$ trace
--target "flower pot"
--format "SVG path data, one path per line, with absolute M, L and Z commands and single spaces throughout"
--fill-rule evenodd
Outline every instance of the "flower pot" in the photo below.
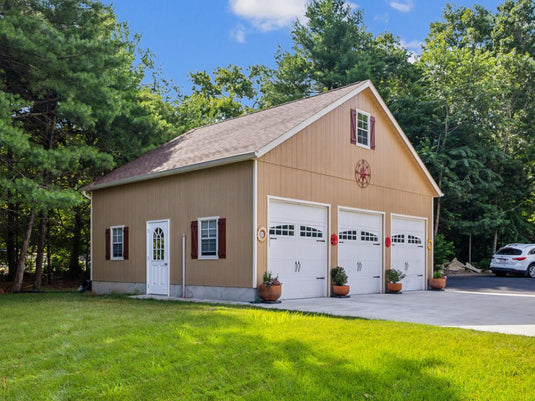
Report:
M 397 293 L 401 291 L 402 287 L 402 283 L 394 283 L 391 282 L 387 283 L 387 288 L 388 292 L 395 293 Z
M 282 286 L 280 285 L 276 285 L 266 286 L 262 284 L 261 283 L 258 287 L 259 291 L 259 296 L 263 301 L 270 302 L 276 301 L 281 295 Z
M 333 285 L 332 288 L 332 293 L 337 296 L 345 296 L 349 293 L 350 287 L 349 285 L 344 285 L 340 286 L 336 285 Z
M 447 275 L 442 278 L 429 278 L 429 286 L 431 289 L 440 290 L 444 289 L 446 286 Z

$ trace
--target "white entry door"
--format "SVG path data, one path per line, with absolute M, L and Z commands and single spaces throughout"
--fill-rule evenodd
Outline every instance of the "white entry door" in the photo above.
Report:
M 339 213 L 339 234 L 338 257 L 338 265 L 344 267 L 348 276 L 348 282 L 351 294 L 381 293 L 382 284 L 382 214 L 341 210 Z
M 404 291 L 417 290 L 425 290 L 425 270 L 426 266 L 425 259 L 425 219 L 394 216 L 392 219 L 392 230 L 391 263 L 391 267 L 402 271 L 407 275 L 402 281 Z
M 152 294 L 169 295 L 169 290 L 169 220 L 163 220 L 161 221 L 155 221 L 147 222 L 147 294 Z
M 282 283 L 282 298 L 286 299 L 299 298 L 322 297 L 327 295 L 327 246 L 328 242 L 327 221 L 327 208 L 320 206 L 312 206 L 294 203 L 270 200 L 269 205 L 269 237 L 268 270 L 279 275 L 279 279 Z

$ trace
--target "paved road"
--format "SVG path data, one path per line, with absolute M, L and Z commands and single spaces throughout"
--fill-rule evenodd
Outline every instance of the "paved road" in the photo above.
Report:
M 447 286 L 448 290 L 472 291 L 477 292 L 504 293 L 528 293 L 535 294 L 535 279 L 526 277 L 511 276 L 499 277 L 492 275 L 474 275 L 472 276 L 449 276 L 447 280 Z

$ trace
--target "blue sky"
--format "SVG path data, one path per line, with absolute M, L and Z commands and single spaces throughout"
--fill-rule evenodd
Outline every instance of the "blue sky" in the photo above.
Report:
M 292 22 L 303 15 L 306 0 L 105 0 L 108 4 L 112 3 L 120 21 L 126 21 L 133 33 L 141 34 L 141 47 L 150 49 L 154 54 L 157 67 L 161 69 L 165 78 L 173 80 L 180 88 L 183 93 L 189 93 L 192 85 L 188 80 L 188 72 L 204 70 L 210 72 L 217 67 L 232 64 L 244 67 L 253 64 L 263 64 L 275 68 L 274 55 L 279 46 L 288 51 L 291 47 L 290 33 Z M 440 20 L 446 1 L 438 0 L 352 0 L 350 4 L 363 10 L 365 26 L 374 34 L 388 31 L 399 37 L 410 50 L 417 51 L 427 35 L 431 22 Z M 502 0 L 450 0 L 451 5 L 471 7 L 477 3 L 494 12 Z

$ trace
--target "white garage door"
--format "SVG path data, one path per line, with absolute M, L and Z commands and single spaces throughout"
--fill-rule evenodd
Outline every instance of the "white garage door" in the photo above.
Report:
M 344 267 L 348 276 L 348 282 L 351 294 L 356 294 L 377 293 L 381 292 L 382 282 L 382 215 L 376 214 L 348 211 L 339 211 L 339 234 L 338 257 L 338 265 Z
M 391 263 L 391 267 L 401 270 L 407 275 L 402 281 L 404 291 L 417 290 L 421 290 L 425 289 L 425 220 L 416 218 L 400 217 L 396 216 L 392 218 L 392 230 Z
M 282 299 L 300 298 L 322 297 L 327 295 L 327 216 L 327 208 L 270 200 L 269 205 L 269 236 L 268 269 L 278 275 L 282 284 Z

